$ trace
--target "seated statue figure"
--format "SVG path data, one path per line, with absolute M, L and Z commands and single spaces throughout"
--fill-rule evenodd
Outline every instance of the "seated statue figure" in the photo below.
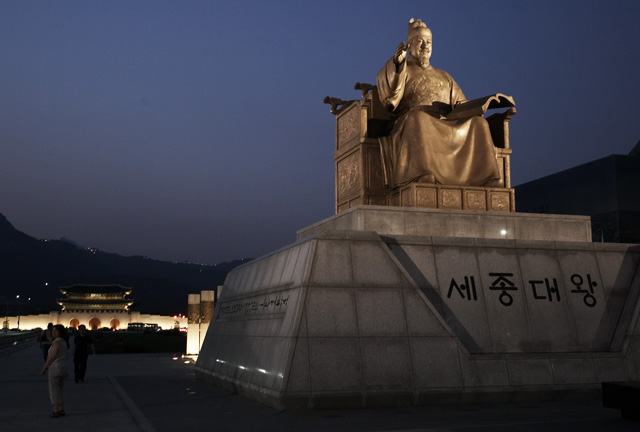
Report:
M 386 178 L 392 189 L 414 182 L 467 186 L 503 187 L 489 126 L 482 116 L 487 107 L 508 106 L 514 102 L 509 96 L 500 95 L 510 100 L 506 105 L 499 100 L 488 102 L 481 108 L 482 112 L 455 109 L 466 105 L 479 105 L 467 101 L 461 89 L 449 74 L 430 65 L 432 49 L 432 33 L 422 21 L 412 19 L 409 25 L 406 48 L 402 42 L 393 56 L 377 74 L 377 87 L 382 104 L 391 111 L 395 121 L 389 135 L 379 138 Z

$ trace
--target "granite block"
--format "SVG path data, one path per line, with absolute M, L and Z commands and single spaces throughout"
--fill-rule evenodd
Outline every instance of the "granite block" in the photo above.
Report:
M 300 307 L 300 312 L 302 315 L 300 321 L 300 323 L 297 336 L 300 337 L 307 337 L 308 335 L 308 321 L 306 315 L 306 308 L 304 307 Z
M 383 389 L 385 390 L 372 390 L 367 392 L 363 399 L 363 406 L 374 408 L 381 407 L 403 407 L 413 405 L 415 400 L 415 396 L 413 391 L 407 390 L 408 391 L 403 390 Z
M 276 267 L 277 257 L 280 254 L 274 254 L 267 257 L 264 261 L 264 272 L 262 275 L 262 279 L 260 283 L 261 287 L 271 288 L 277 285 L 272 282 L 274 273 L 276 271 Z
M 282 337 L 293 337 L 299 334 L 299 321 L 304 309 L 301 306 L 303 288 L 293 288 L 287 291 L 288 295 L 288 305 L 284 317 L 279 319 L 279 326 L 276 335 Z
M 575 252 L 580 251 L 585 252 L 589 252 L 594 253 L 594 244 L 589 242 L 564 241 L 555 241 L 555 249 L 559 251 L 562 250 Z
M 509 385 L 509 377 L 505 359 L 477 359 L 472 355 L 469 359 L 461 353 L 459 357 L 460 361 L 460 367 L 462 372 L 463 382 L 465 387 L 482 387 L 505 386 Z
M 532 358 L 530 359 L 507 359 L 507 366 L 510 384 L 519 386 L 528 385 L 554 385 L 553 373 L 550 359 L 540 359 Z
M 627 319 L 621 321 L 623 311 L 627 302 L 628 292 L 619 290 L 615 290 L 613 291 L 604 291 L 605 302 L 610 320 L 610 324 L 614 332 L 620 331 L 622 330 L 622 334 L 627 333 L 627 329 L 623 329 L 618 328 L 620 325 L 625 326 L 629 326 L 629 320 Z M 632 332 L 633 328 L 628 330 Z
M 419 235 L 423 234 L 428 230 L 434 232 L 443 232 L 443 218 L 437 216 L 440 215 L 432 215 L 427 213 L 415 212 L 411 212 L 404 215 L 404 221 L 405 227 L 403 235 Z
M 627 292 L 640 261 L 640 254 L 623 251 L 608 251 L 604 252 L 600 252 L 596 255 L 598 267 L 599 268 L 603 284 L 605 290 L 622 291 Z
M 540 240 L 520 239 L 516 239 L 516 247 L 520 249 L 527 250 L 534 250 L 538 249 L 547 250 L 555 250 L 555 242 L 552 240 Z
M 516 238 L 518 230 L 518 221 L 516 218 L 508 217 L 500 217 L 496 215 L 490 220 L 486 219 L 481 219 L 480 231 L 477 239 L 490 239 L 505 240 L 507 239 L 512 240 Z
M 238 280 L 238 276 L 241 275 L 237 267 L 235 270 L 228 273 L 224 281 L 223 288 L 224 292 L 228 291 L 232 293 L 236 291 L 237 289 Z
M 320 393 L 321 392 L 313 392 L 311 402 L 311 408 L 319 410 L 333 410 L 356 409 L 363 408 L 363 404 L 364 396 L 361 391 L 332 391 Z
M 404 233 L 404 217 L 387 217 L 388 212 L 384 210 L 379 210 L 373 209 L 365 212 L 362 215 L 364 227 L 366 227 L 366 231 L 373 231 L 391 235 Z
M 330 240 L 318 240 L 315 252 L 313 269 L 311 271 L 310 284 L 315 285 L 327 286 L 329 285 L 348 286 L 352 284 L 353 280 L 350 243 L 346 241 Z
M 347 231 L 347 238 L 354 243 L 354 241 L 376 242 L 380 242 L 380 235 L 373 231 L 366 230 L 368 231 Z
M 227 321 L 220 321 L 215 323 L 215 325 L 221 326 L 223 334 L 233 336 L 239 336 L 243 334 L 244 330 L 244 321 L 240 320 L 231 320 Z
M 287 392 L 311 392 L 309 346 L 308 339 L 304 337 L 299 337 L 296 341 L 293 358 L 291 362 L 290 371 L 287 377 Z
M 243 288 L 243 294 L 253 294 L 265 289 L 269 288 L 264 278 L 264 274 L 267 264 L 265 259 L 257 259 L 248 266 L 252 269 L 249 276 L 245 282 L 245 286 Z
M 286 351 L 288 347 L 285 339 L 275 338 L 265 338 L 268 339 L 273 339 L 273 341 L 265 340 L 263 346 L 271 344 L 275 345 L 268 351 L 266 358 L 260 358 L 254 362 L 253 377 L 250 383 L 263 387 L 272 391 L 282 391 L 283 376 L 282 369 L 283 371 L 282 358 L 286 356 Z
M 480 238 L 476 238 L 474 241 L 475 246 L 479 248 L 488 248 L 503 249 L 507 249 L 507 250 L 516 248 L 517 244 L 516 240 L 512 239 Z M 506 253 L 515 253 L 510 251 L 509 251 Z
M 247 381 L 266 387 L 273 387 L 275 383 L 274 377 L 281 373 L 283 368 L 281 362 L 282 354 L 286 351 L 287 345 L 287 339 L 274 337 L 253 337 L 248 340 L 246 344 L 249 352 L 242 352 L 244 362 L 243 366 L 247 368 L 245 372 L 252 374 L 251 379 Z
M 457 222 L 456 219 L 444 216 L 443 221 L 443 229 L 442 233 L 449 233 L 454 232 L 465 233 L 460 237 L 473 238 L 481 237 L 483 219 L 474 213 L 470 213 L 470 214 L 462 216 Z
M 433 243 L 433 239 L 431 236 L 409 235 L 404 235 L 388 236 L 379 236 L 388 244 L 398 244 L 404 246 L 412 245 L 425 246 L 431 246 Z
M 411 391 L 413 388 L 413 378 L 409 342 L 408 338 L 379 338 L 361 338 L 360 343 L 364 376 L 364 382 L 366 390 L 386 390 L 391 391 L 402 390 Z
M 309 238 L 325 231 L 337 229 L 375 231 L 382 235 L 409 235 L 462 237 L 483 236 L 498 238 L 517 238 L 539 240 L 556 240 L 555 235 L 561 240 L 574 241 L 590 241 L 590 219 L 585 216 L 528 214 L 524 213 L 499 213 L 467 210 L 418 208 L 412 207 L 392 207 L 368 205 L 362 205 L 343 211 L 336 215 L 297 231 L 297 239 Z M 503 229 L 507 229 L 507 235 L 501 233 Z
M 523 282 L 515 249 L 479 248 L 477 254 L 480 281 L 485 291 L 485 305 L 490 334 L 492 351 L 503 352 L 518 352 L 525 351 L 535 345 L 531 323 L 529 317 Z
M 359 334 L 361 337 L 384 336 L 407 337 L 406 313 L 404 309 L 403 294 L 402 289 L 356 289 L 356 303 Z
M 251 281 L 255 275 L 255 271 L 257 270 L 255 262 L 251 262 L 233 271 L 239 273 L 238 281 L 235 288 L 235 291 L 231 292 L 231 291 L 228 292 L 224 291 L 224 299 L 238 295 L 242 295 L 248 291 L 248 286 L 247 282 L 251 275 Z
M 257 342 L 257 338 L 241 336 L 237 338 L 237 341 L 233 350 L 232 363 L 235 367 L 232 375 L 238 380 L 251 382 L 253 375 L 253 370 L 252 363 L 253 359 L 252 352 L 255 349 L 253 344 Z
M 264 345 L 271 345 L 270 351 L 271 355 L 263 364 L 268 367 L 258 368 L 255 372 L 256 375 L 262 375 L 266 377 L 265 382 L 266 387 L 273 390 L 280 391 L 284 391 L 284 376 L 289 367 L 289 360 L 292 358 L 295 347 L 293 338 L 267 338 Z
M 522 249 L 518 248 L 518 256 L 523 282 L 525 286 L 526 298 L 536 346 L 540 352 L 564 352 L 577 350 L 578 347 L 575 330 L 567 305 L 567 291 L 563 284 L 563 280 L 555 250 L 531 249 Z
M 240 337 L 226 337 L 222 343 L 216 348 L 216 361 L 220 366 L 219 373 L 226 376 L 234 377 L 236 371 L 238 359 L 239 356 L 237 352 L 244 341 L 244 338 Z
M 435 302 L 441 295 L 438 291 L 438 285 L 433 248 L 429 245 L 416 245 L 388 244 L 389 249 L 396 259 L 421 290 L 427 289 L 436 293 L 436 297 L 428 296 L 430 300 Z M 434 305 L 437 305 L 441 302 L 437 301 Z
M 555 240 L 554 235 L 554 221 L 551 219 L 525 218 L 523 217 L 518 220 L 516 238 L 523 239 L 548 240 Z
M 583 356 L 585 357 L 573 358 L 555 358 L 551 359 L 555 383 L 558 385 L 573 384 L 599 383 L 596 373 L 593 361 L 590 356 Z
M 405 232 L 400 234 L 411 235 L 440 235 L 450 229 L 447 225 L 446 221 L 447 217 L 445 214 L 437 213 L 431 213 L 414 212 L 405 214 Z
M 313 243 L 311 241 L 300 244 L 299 248 L 299 252 L 294 271 L 292 282 L 295 285 L 302 285 L 308 278 L 308 270 L 312 247 Z M 315 249 L 314 252 L 315 255 Z
M 455 247 L 475 247 L 475 238 L 459 237 L 452 237 L 432 236 L 432 242 L 433 246 L 441 246 L 448 247 L 446 246 Z
M 316 240 L 339 240 L 343 241 L 346 240 L 350 240 L 350 236 L 357 231 L 353 230 L 344 230 L 332 229 L 324 231 L 316 236 Z
M 290 335 L 281 335 L 280 333 L 283 326 L 283 318 L 275 318 L 274 319 L 254 320 L 247 320 L 247 322 L 252 321 L 264 321 L 265 325 L 261 326 L 261 332 L 257 335 L 261 336 L 274 337 L 286 336 Z M 289 331 L 294 329 L 290 328 L 286 330 Z
M 332 230 L 356 230 L 361 229 L 362 224 L 360 220 L 360 215 L 356 215 L 356 217 L 350 217 L 350 215 L 336 215 L 326 219 L 315 225 L 319 225 L 326 221 L 332 220 L 331 227 Z
M 617 381 L 627 381 L 631 375 L 633 376 L 633 369 L 630 362 L 626 358 L 621 356 L 617 357 L 599 357 L 593 356 L 593 362 L 598 382 Z
M 584 221 L 575 221 L 558 219 L 560 220 L 554 220 L 553 239 L 557 241 L 579 241 L 588 242 L 592 239 L 589 235 L 585 235 L 586 227 L 587 223 Z M 590 229 L 590 222 L 589 224 L 588 223 Z
M 414 375 L 415 388 L 425 388 L 462 387 L 462 377 L 460 367 L 458 346 L 453 339 L 446 337 L 409 337 Z
M 293 283 L 294 273 L 299 256 L 301 254 L 302 246 L 298 245 L 291 248 L 286 251 L 286 260 L 285 264 L 281 278 L 281 284 Z M 307 241 L 306 245 L 310 244 Z
M 439 290 L 436 273 L 434 256 L 432 248 L 426 245 L 408 245 L 389 242 L 388 247 L 412 282 L 411 286 L 417 286 L 427 300 L 441 316 L 443 311 L 442 302 L 442 295 Z M 421 303 L 425 300 L 420 300 Z
M 385 246 L 380 240 L 376 242 L 352 242 L 351 251 L 353 266 L 353 274 L 356 284 L 363 286 L 375 287 L 380 286 L 401 286 L 403 277 L 395 262 L 391 258 Z
M 356 308 L 355 294 L 352 289 L 318 288 L 309 288 L 307 294 L 305 309 L 307 321 L 308 337 L 354 337 L 358 335 L 358 328 Z
M 278 253 L 274 257 L 275 261 L 271 279 L 269 285 L 272 286 L 279 286 L 283 285 L 282 279 L 288 255 L 289 255 L 290 247 Z
M 635 375 L 640 377 L 640 335 L 635 335 L 630 338 L 629 348 L 627 354 L 627 355 L 631 360 L 631 368 L 635 371 Z
M 199 354 L 197 365 L 204 365 L 203 359 L 209 360 L 208 363 L 212 365 L 210 371 L 224 375 L 230 369 L 226 362 L 230 360 L 230 353 L 232 346 L 232 340 L 225 336 L 223 335 L 216 338 L 216 345 L 208 344 L 205 342 Z
M 242 380 L 261 386 L 266 386 L 266 374 L 258 373 L 258 370 L 264 370 L 274 372 L 273 358 L 274 356 L 274 343 L 277 338 L 273 338 L 258 336 L 245 337 L 240 349 L 240 354 L 237 362 L 242 376 Z
M 253 281 L 249 280 L 247 284 L 249 289 L 247 292 L 254 292 L 265 289 L 269 288 L 268 284 L 270 280 L 268 273 L 269 272 L 270 262 L 269 257 L 266 258 L 258 259 L 255 264 L 257 267 Z
M 360 391 L 363 385 L 359 343 L 358 338 L 309 338 L 310 367 L 312 392 L 341 391 Z
M 576 343 L 585 350 L 596 351 L 608 351 L 613 335 L 613 330 L 605 299 L 602 280 L 594 252 L 587 251 L 563 250 L 557 252 L 559 262 L 565 288 L 565 293 L 572 318 L 576 331 Z
M 442 321 L 437 318 L 434 311 L 428 307 L 423 297 L 419 295 L 417 289 L 404 289 L 403 291 L 406 314 L 407 331 L 409 336 L 428 336 L 445 337 L 450 336 Z
M 243 322 L 242 334 L 246 336 L 269 336 L 268 325 L 270 320 L 247 320 Z
M 481 352 L 490 351 L 491 339 L 487 318 L 484 306 L 486 301 L 483 292 L 482 280 L 480 275 L 475 250 L 467 247 L 450 247 L 434 246 L 435 261 L 438 272 L 437 276 L 442 296 L 442 316 L 470 352 Z

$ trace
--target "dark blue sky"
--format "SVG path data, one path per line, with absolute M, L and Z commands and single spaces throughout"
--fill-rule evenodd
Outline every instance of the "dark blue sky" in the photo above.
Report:
M 640 138 L 639 69 L 640 63 L 639 0 L 567 1 L 298 1 L 44 1 L 0 1 L 0 211 L 20 230 L 39 238 L 69 238 L 84 246 L 127 255 L 145 255 L 151 258 L 212 264 L 241 257 L 255 257 L 295 241 L 295 231 L 334 214 L 334 118 L 321 100 L 328 95 L 346 99 L 360 98 L 353 86 L 356 81 L 374 83 L 376 74 L 405 36 L 409 18 L 421 18 L 434 31 L 433 65 L 450 73 L 470 99 L 501 91 L 516 98 L 518 113 L 511 122 L 512 180 L 515 185 L 611 154 L 627 154 Z

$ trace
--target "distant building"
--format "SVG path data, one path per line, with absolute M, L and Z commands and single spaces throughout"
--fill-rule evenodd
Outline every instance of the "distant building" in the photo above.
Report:
M 59 291 L 67 297 L 56 301 L 62 307 L 62 311 L 70 312 L 75 311 L 98 311 L 127 312 L 135 300 L 128 298 L 131 294 L 132 288 L 124 287 L 120 285 L 89 285 L 76 284 L 66 287 L 60 287 Z
M 7 328 L 31 329 L 36 328 L 46 328 L 48 323 L 61 324 L 67 327 L 76 328 L 81 324 L 92 330 L 107 328 L 113 330 L 124 330 L 132 323 L 164 329 L 181 328 L 187 328 L 187 318 L 182 316 L 164 316 L 143 314 L 129 309 L 135 301 L 131 298 L 132 288 L 126 287 L 116 284 L 101 285 L 76 284 L 58 288 L 65 297 L 56 300 L 61 307 L 61 311 L 53 311 L 47 314 L 6 317 L 2 320 Z
M 593 242 L 602 242 L 640 243 L 640 141 L 628 155 L 612 155 L 526 183 L 515 187 L 517 212 L 586 215 L 591 216 Z

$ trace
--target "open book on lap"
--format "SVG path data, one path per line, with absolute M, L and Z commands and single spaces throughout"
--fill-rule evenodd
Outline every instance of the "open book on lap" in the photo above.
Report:
M 482 116 L 489 109 L 515 107 L 514 99 L 510 96 L 499 93 L 484 97 L 470 101 L 464 102 L 456 106 L 445 118 L 452 120 L 468 118 L 474 116 Z

